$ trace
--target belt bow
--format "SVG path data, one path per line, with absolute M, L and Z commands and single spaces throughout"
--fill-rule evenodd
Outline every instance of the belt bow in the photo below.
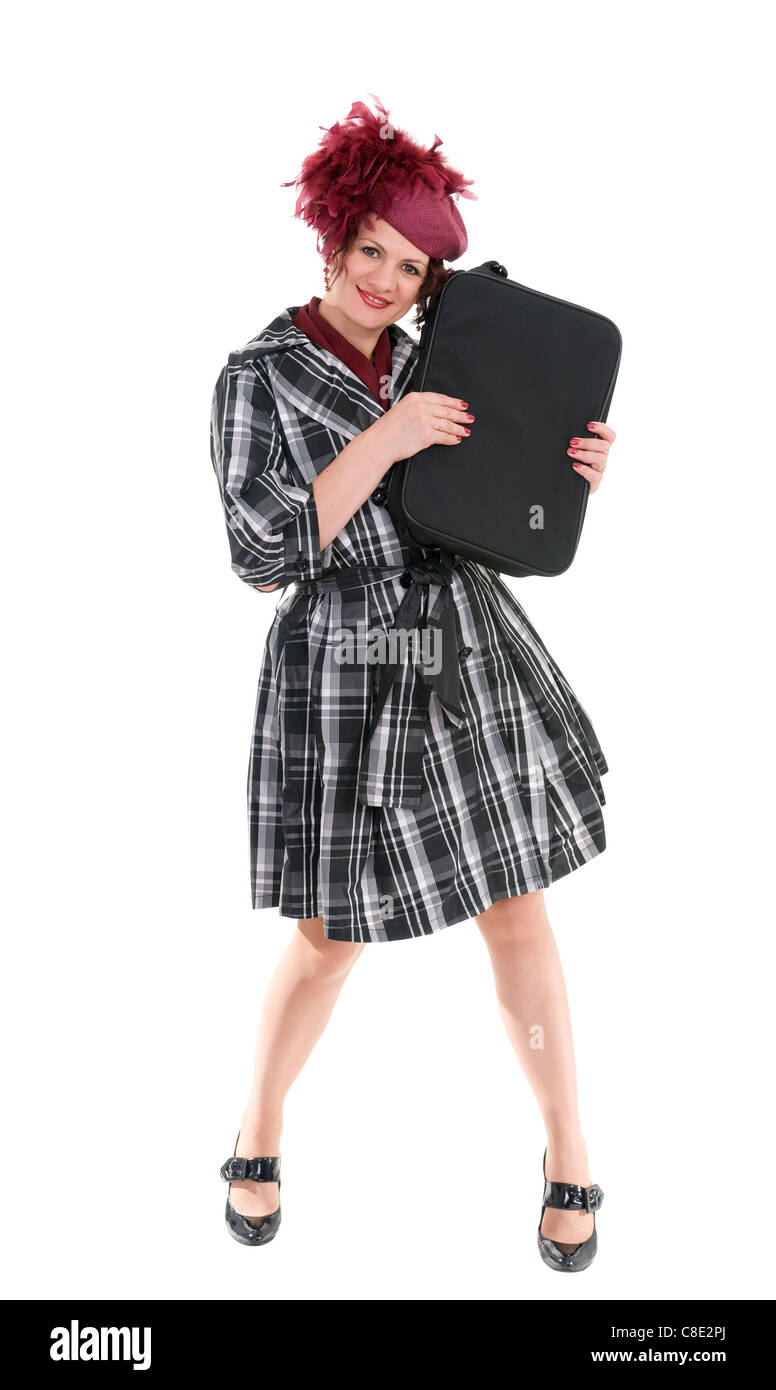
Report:
M 362 751 L 358 779 L 358 797 L 365 806 L 419 807 L 424 793 L 423 765 L 430 694 L 435 690 L 447 719 L 458 726 L 466 720 L 460 704 L 459 625 L 451 585 L 460 557 L 440 549 L 425 557 L 417 546 L 408 546 L 409 556 L 404 568 L 360 565 L 335 569 L 299 584 L 299 596 L 336 589 L 344 593 L 398 578 L 407 591 L 391 622 L 395 633 L 410 630 L 418 632 L 422 657 L 425 647 L 423 633 L 436 631 L 441 645 L 441 661 L 437 672 L 424 661 L 415 659 L 408 684 L 399 699 L 391 727 L 379 728 L 380 719 L 394 683 L 405 668 L 405 662 L 396 655 L 399 642 L 388 643 L 393 658 L 383 662 L 372 706 L 371 719 Z M 295 602 L 281 621 L 278 641 L 281 649 L 294 625 Z M 440 586 L 432 611 L 420 618 L 430 586 Z
M 437 556 L 413 556 L 399 579 L 407 591 L 392 621 L 395 631 L 418 630 L 422 653 L 424 649 L 423 632 L 438 631 L 442 658 L 439 671 L 422 670 L 422 678 L 426 685 L 435 690 L 444 711 L 457 724 L 465 719 L 460 704 L 460 674 L 455 605 L 452 599 L 452 577 L 459 558 L 449 552 L 439 551 Z M 402 668 L 398 659 L 384 663 L 374 703 L 368 738 L 372 737 L 392 686 Z M 432 584 L 441 586 L 439 595 L 432 611 L 419 626 L 418 621 L 422 610 L 424 594 Z

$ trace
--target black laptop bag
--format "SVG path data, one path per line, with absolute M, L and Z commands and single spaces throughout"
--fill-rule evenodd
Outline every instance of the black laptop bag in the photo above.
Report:
M 439 392 L 466 400 L 475 418 L 471 433 L 459 446 L 435 445 L 391 467 L 386 504 L 397 523 L 422 545 L 440 547 L 509 575 L 558 575 L 570 566 L 578 546 L 589 492 L 588 481 L 573 470 L 567 450 L 571 436 L 591 437 L 586 421 L 606 421 L 620 362 L 622 336 L 613 322 L 602 315 L 508 280 L 505 267 L 494 260 L 469 271 L 454 271 L 445 282 L 432 317 L 423 324 L 418 362 L 409 390 Z

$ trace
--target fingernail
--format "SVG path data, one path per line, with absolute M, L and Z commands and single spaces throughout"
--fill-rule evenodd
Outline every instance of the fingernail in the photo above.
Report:
M 469 435 L 471 434 L 471 430 L 467 428 L 465 428 L 465 435 Z
M 574 455 L 578 452 L 574 449 L 570 448 L 566 451 L 570 454 Z
M 598 422 L 587 422 L 587 426 L 586 427 L 590 429 L 595 428 Z
M 581 441 L 577 438 L 573 438 L 569 441 L 571 445 L 578 445 Z
M 470 413 L 469 415 L 468 413 L 466 418 L 473 421 L 475 417 L 474 415 Z
M 464 401 L 460 401 L 460 404 L 463 409 L 468 408 L 468 402 Z
M 573 462 L 572 465 L 575 469 L 579 469 L 583 466 L 581 464 L 577 462 Z

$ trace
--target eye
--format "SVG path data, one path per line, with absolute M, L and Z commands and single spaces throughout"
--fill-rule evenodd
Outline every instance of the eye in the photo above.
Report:
M 374 252 L 375 255 L 379 255 L 379 253 L 375 247 L 371 246 L 363 246 L 359 249 L 366 255 L 371 257 L 371 253 Z
M 406 263 L 403 268 L 408 271 L 413 275 L 418 276 L 419 272 L 417 267 L 410 263 Z

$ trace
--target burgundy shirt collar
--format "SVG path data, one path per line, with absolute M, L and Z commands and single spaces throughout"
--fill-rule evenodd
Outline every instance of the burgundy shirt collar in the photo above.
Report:
M 363 382 L 383 408 L 387 408 L 388 396 L 380 394 L 381 378 L 390 378 L 392 369 L 392 352 L 390 336 L 386 327 L 377 341 L 374 364 L 319 313 L 320 296 L 313 296 L 308 304 L 299 308 L 293 318 L 294 325 L 306 334 L 312 341 L 333 353 Z

